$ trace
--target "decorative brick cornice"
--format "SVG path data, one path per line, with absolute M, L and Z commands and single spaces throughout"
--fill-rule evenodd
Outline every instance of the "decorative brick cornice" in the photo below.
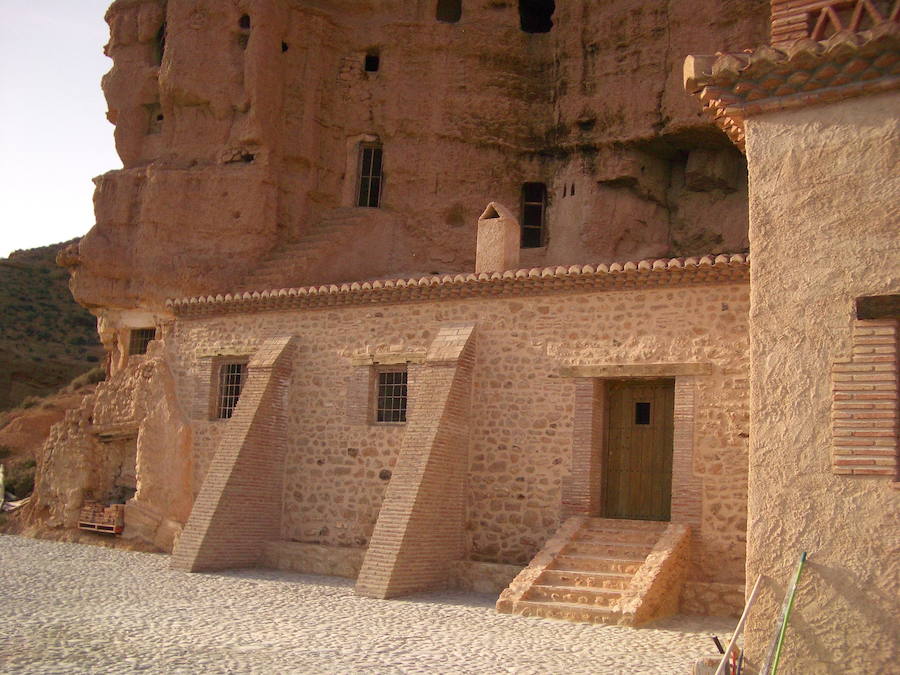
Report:
M 770 41 L 772 46 L 781 47 L 803 38 L 811 38 L 815 40 L 823 40 L 832 33 L 847 30 L 857 32 L 871 28 L 887 21 L 896 21 L 900 15 L 900 0 L 771 0 L 771 26 Z
M 416 279 L 384 280 L 249 292 L 221 295 L 171 299 L 166 303 L 176 316 L 203 316 L 271 310 L 318 308 L 322 307 L 385 304 L 461 298 L 536 295 L 562 291 L 615 290 L 711 283 L 745 282 L 749 280 L 749 254 L 722 254 L 716 256 L 690 257 L 595 265 L 579 265 L 513 270 L 491 273 L 426 276 Z
M 893 20 L 879 24 L 871 30 L 859 33 L 840 31 L 826 40 L 800 39 L 779 49 L 763 46 L 751 52 L 686 57 L 684 68 L 684 82 L 686 90 L 700 99 L 705 111 L 739 148 L 744 148 L 744 118 L 769 111 L 799 107 L 900 88 L 900 24 Z

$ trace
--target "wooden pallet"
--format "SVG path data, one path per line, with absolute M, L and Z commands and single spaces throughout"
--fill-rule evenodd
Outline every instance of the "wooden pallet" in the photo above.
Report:
M 81 510 L 78 524 L 78 528 L 83 530 L 115 534 L 120 534 L 124 527 L 124 504 L 116 504 L 106 506 L 96 503 L 88 502 Z

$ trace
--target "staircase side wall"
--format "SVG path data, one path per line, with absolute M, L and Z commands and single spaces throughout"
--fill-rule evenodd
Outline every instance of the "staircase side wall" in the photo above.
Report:
M 447 586 L 452 562 L 461 558 L 464 552 L 465 484 L 468 459 L 468 425 L 474 352 L 473 325 L 462 327 L 443 327 L 430 347 L 424 365 L 409 365 L 411 402 L 400 455 L 371 539 L 356 586 L 356 593 L 369 597 L 386 598 Z
M 581 516 L 572 516 L 566 520 L 557 532 L 549 539 L 541 550 L 528 565 L 512 581 L 507 588 L 502 591 L 496 603 L 496 610 L 501 613 L 513 613 L 516 609 L 516 603 L 524 598 L 528 591 L 542 573 L 549 567 L 564 548 L 584 525 L 587 517 Z
M 628 589 L 619 602 L 624 624 L 637 625 L 677 613 L 682 589 L 690 564 L 690 527 L 673 523 L 668 526 L 632 579 Z
M 281 471 L 284 460 L 287 392 L 296 340 L 290 336 L 268 339 L 248 364 L 248 377 L 233 415 L 213 458 L 182 535 L 174 549 L 171 566 L 176 569 L 196 571 L 252 566 L 258 564 L 265 541 L 279 538 L 282 485 Z

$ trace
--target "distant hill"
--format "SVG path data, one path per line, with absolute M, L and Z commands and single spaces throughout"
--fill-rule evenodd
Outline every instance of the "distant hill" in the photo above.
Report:
M 65 385 L 78 375 L 99 365 L 104 353 L 97 336 L 95 318 L 73 300 L 68 287 L 68 272 L 55 264 L 56 252 L 73 242 L 65 242 L 48 246 L 13 252 L 9 258 L 0 258 L 0 411 L 18 406 L 29 396 L 45 396 Z

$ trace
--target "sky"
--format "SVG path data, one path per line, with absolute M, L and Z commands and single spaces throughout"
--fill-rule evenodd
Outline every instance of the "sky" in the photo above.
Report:
M 0 171 L 0 257 L 7 257 L 12 250 L 42 246 L 84 235 L 94 223 L 92 200 L 93 177 L 122 166 L 114 148 L 113 127 L 105 118 L 106 104 L 100 86 L 101 77 L 113 64 L 102 52 L 109 35 L 103 16 L 111 0 L 0 0 L 3 20 L 0 24 Z

